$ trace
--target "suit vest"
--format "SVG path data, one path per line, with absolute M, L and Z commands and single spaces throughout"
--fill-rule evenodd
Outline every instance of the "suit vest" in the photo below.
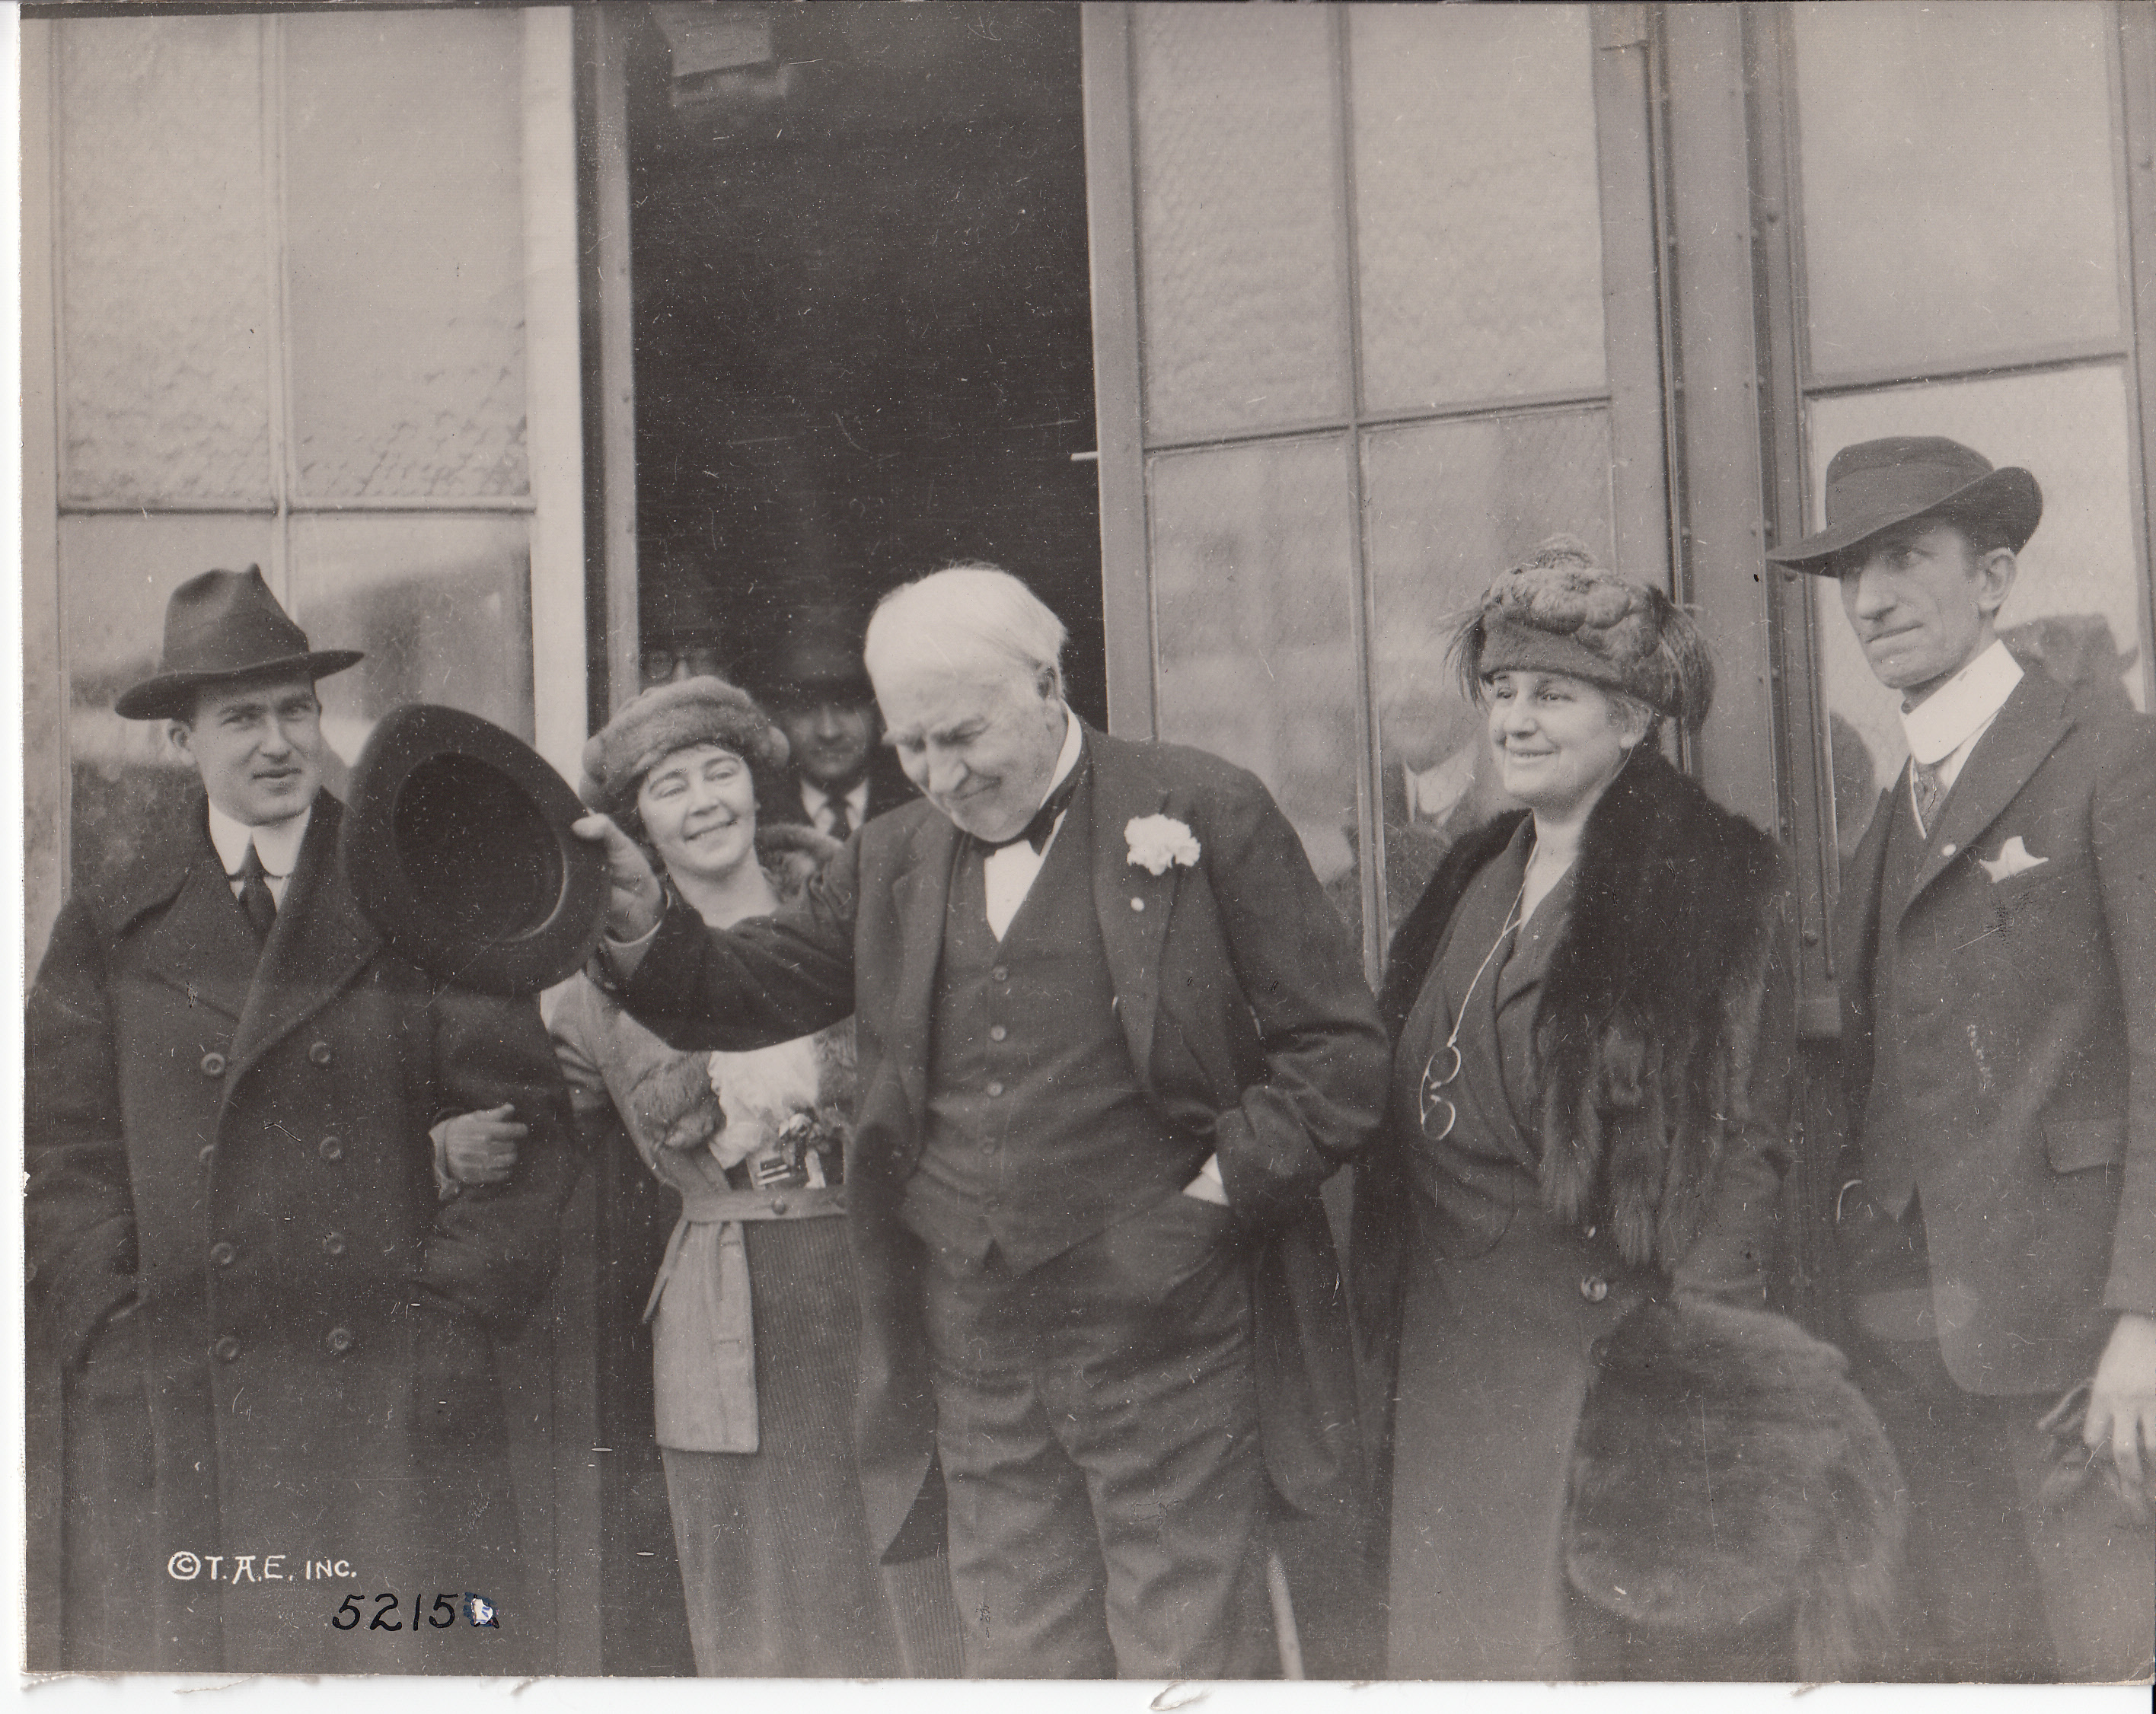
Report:
M 905 1223 L 935 1250 L 980 1261 L 993 1244 L 1017 1272 L 1035 1267 L 1189 1182 L 1208 1152 L 1199 1138 L 1174 1137 L 1136 1071 L 1115 1008 L 1115 993 L 1092 895 L 1090 777 L 1081 783 L 1028 894 L 999 942 L 987 920 L 983 848 L 968 839 L 950 889 L 935 993 L 924 1145 L 902 1203 Z
M 1909 1039 L 1912 1011 L 1941 1004 L 1945 996 L 1905 993 L 1901 985 L 1898 924 L 1911 900 L 1917 878 L 1929 852 L 1929 841 L 1918 829 L 1906 779 L 1890 795 L 1890 823 L 1883 858 L 1877 932 L 1872 968 L 1874 1057 L 1864 1119 L 1863 1147 L 1868 1191 L 1876 1203 L 1898 1219 L 1905 1212 L 1917 1189 L 1918 1149 L 1904 1106 L 1900 1045 Z M 1933 836 L 1944 814 L 1944 803 L 1935 812 Z

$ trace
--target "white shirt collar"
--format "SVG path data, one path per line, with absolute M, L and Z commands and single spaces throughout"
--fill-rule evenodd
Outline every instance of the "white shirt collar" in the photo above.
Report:
M 311 807 L 282 822 L 252 826 L 234 819 L 212 803 L 208 809 L 212 841 L 228 877 L 238 872 L 251 839 L 265 871 L 274 880 L 281 880 L 291 874 L 311 814 Z
M 2002 642 L 1994 641 L 1915 708 L 1902 711 L 1901 717 L 1911 754 L 1922 766 L 1935 766 L 1966 744 L 1996 716 L 2024 675 L 2021 668 Z
M 1040 801 L 1045 803 L 1048 798 L 1076 767 L 1082 749 L 1082 724 L 1065 703 L 1066 731 L 1055 767 Z

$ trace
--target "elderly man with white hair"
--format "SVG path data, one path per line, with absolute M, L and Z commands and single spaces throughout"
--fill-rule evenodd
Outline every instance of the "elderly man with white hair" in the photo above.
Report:
M 1270 1667 L 1284 1578 L 1268 1593 L 1268 1547 L 1306 1542 L 1348 1522 L 1359 1486 L 1349 1352 L 1317 1185 L 1374 1137 L 1384 1101 L 1388 1051 L 1352 937 L 1321 891 L 1289 823 L 1255 777 L 1197 750 L 1115 739 L 1085 726 L 1063 700 L 1063 624 L 1014 577 L 977 565 L 942 571 L 888 595 L 870 623 L 865 652 L 891 745 L 924 798 L 863 826 L 798 905 L 719 931 L 666 899 L 634 844 L 597 817 L 579 829 L 606 842 L 613 890 L 604 957 L 630 1010 L 678 1046 L 742 1049 L 856 1016 L 861 1099 L 845 1175 L 865 1296 L 859 1435 L 870 1533 L 886 1560 L 908 1557 L 944 1527 L 974 1676 L 1248 1676 Z M 1308 1609 L 1353 1556 L 1295 1588 Z

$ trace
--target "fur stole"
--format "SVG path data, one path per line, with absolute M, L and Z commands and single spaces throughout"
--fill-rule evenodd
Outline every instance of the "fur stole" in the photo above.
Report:
M 1767 977 L 1779 933 L 1782 908 L 1777 850 L 1766 834 L 1715 803 L 1656 751 L 1641 749 L 1605 791 L 1584 829 L 1570 915 L 1553 952 L 1537 1011 L 1534 1037 L 1542 1187 L 1548 1208 L 1566 1222 L 1608 1221 L 1627 1261 L 1673 1270 L 1697 1238 L 1723 1143 L 1748 1121 L 1748 1096 Z M 1380 1004 L 1395 1037 L 1414 1004 L 1467 882 L 1507 843 L 1523 817 L 1516 812 L 1466 836 L 1445 862 L 1395 940 Z

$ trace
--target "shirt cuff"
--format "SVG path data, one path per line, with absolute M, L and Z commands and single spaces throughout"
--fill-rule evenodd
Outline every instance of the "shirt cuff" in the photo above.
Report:
M 609 934 L 603 936 L 600 943 L 600 953 L 610 971 L 619 980 L 624 982 L 632 977 L 649 950 L 664 921 L 664 910 L 660 921 L 642 936 L 628 942 L 617 941 Z

